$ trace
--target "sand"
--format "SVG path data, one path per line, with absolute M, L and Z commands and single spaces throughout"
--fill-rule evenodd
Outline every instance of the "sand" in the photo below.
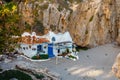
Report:
M 60 74 L 61 80 L 118 80 L 113 74 L 111 70 L 112 66 L 114 63 L 116 57 L 120 51 L 120 47 L 117 46 L 113 44 L 105 44 L 107 45 L 100 46 L 95 48 L 89 49 L 85 51 L 81 50 L 78 54 L 79 58 L 79 60 L 75 61 L 69 59 L 63 58 L 58 59 L 58 64 L 56 64 L 56 62 L 55 58 L 51 59 L 47 61 L 38 62 L 26 60 L 25 58 L 19 58 L 16 60 L 12 61 L 8 63 L 4 63 L 0 62 L 0 66 L 3 68 L 7 68 L 6 69 L 14 67 L 15 65 L 19 63 L 20 64 L 24 62 L 28 62 L 33 65 L 33 67 L 35 66 L 39 68 L 41 68 L 42 65 L 43 68 L 47 68 L 46 67 L 52 72 L 57 72 L 55 73 Z
M 82 50 L 78 53 L 79 57 L 79 60 L 75 61 L 74 61 L 67 59 L 64 58 L 58 59 L 58 64 L 55 64 L 55 60 L 54 58 L 48 61 L 44 62 L 40 62 L 39 64 L 43 66 L 48 68 L 50 70 L 56 72 L 60 74 L 62 80 L 118 80 L 113 74 L 111 70 L 111 68 L 114 62 L 117 55 L 120 51 L 120 47 L 116 46 L 113 44 L 108 44 L 94 48 L 84 51 Z

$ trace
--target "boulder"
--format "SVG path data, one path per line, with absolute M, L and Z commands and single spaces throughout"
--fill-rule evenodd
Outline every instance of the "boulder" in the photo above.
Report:
M 112 71 L 114 75 L 118 78 L 120 78 L 120 52 L 117 56 L 115 61 L 112 67 Z
M 58 73 L 49 71 L 48 69 L 44 68 L 41 67 L 41 68 L 37 66 L 34 64 L 34 65 L 30 63 L 26 62 L 21 62 L 17 64 L 16 63 L 16 68 L 23 71 L 33 74 L 43 74 L 45 77 L 46 78 L 46 77 L 50 79 L 46 79 L 48 80 L 60 80 L 60 75 Z

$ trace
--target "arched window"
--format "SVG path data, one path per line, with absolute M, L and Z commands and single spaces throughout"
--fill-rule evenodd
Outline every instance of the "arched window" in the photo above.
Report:
M 56 41 L 55 37 L 52 37 L 52 42 Z

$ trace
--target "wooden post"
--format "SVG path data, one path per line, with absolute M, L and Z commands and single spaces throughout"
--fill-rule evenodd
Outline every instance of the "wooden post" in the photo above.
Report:
M 58 56 L 56 54 L 56 64 L 58 64 Z

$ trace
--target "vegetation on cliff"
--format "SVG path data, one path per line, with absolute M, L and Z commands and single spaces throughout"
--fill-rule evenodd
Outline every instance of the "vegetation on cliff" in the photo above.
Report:
M 17 7 L 16 3 L 12 2 L 8 2 L 10 3 L 1 3 L 0 8 L 0 53 L 4 53 L 13 51 L 14 48 L 16 43 L 17 43 L 17 40 L 14 38 L 11 37 L 15 36 L 19 36 L 20 34 L 19 25 L 18 27 L 19 20 L 19 16 L 17 12 Z

